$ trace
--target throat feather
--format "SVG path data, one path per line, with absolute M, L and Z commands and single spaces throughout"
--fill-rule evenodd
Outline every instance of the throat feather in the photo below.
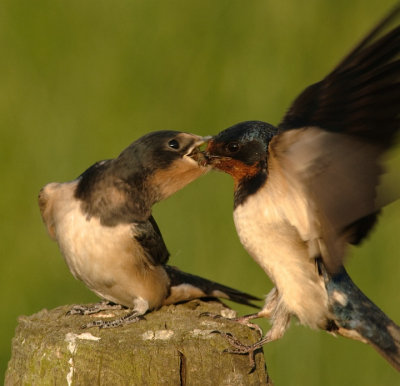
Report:
M 235 208 L 241 205 L 245 202 L 248 197 L 256 193 L 265 183 L 267 179 L 267 171 L 262 170 L 255 175 L 246 176 L 237 183 L 235 179 L 234 207 Z

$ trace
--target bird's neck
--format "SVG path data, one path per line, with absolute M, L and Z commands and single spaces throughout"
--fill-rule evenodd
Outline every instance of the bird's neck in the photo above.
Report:
M 234 195 L 234 208 L 244 204 L 248 197 L 256 193 L 264 184 L 267 178 L 267 172 L 265 169 L 261 169 L 257 174 L 247 177 L 242 178 L 238 183 L 235 190 Z
M 104 168 L 99 168 L 88 173 L 84 173 L 81 177 L 76 190 L 75 197 L 82 202 L 82 210 L 88 219 L 95 217 L 99 218 L 102 224 L 108 226 L 115 226 L 119 224 L 145 221 L 151 216 L 151 207 L 158 200 L 157 193 L 152 190 L 147 177 L 147 174 L 141 170 L 121 173 L 105 164 Z

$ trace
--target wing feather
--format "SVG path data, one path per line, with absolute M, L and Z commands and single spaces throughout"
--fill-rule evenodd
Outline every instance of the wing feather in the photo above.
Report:
M 367 235 L 375 223 L 380 207 L 376 192 L 383 172 L 382 156 L 395 142 L 400 126 L 400 4 L 375 27 L 339 64 L 335 69 L 322 80 L 306 88 L 294 102 L 284 117 L 279 127 L 283 131 L 270 143 L 289 179 L 294 178 L 306 188 L 315 211 L 315 219 L 320 225 L 320 236 L 326 250 L 324 261 L 333 270 L 340 265 L 344 254 L 344 243 L 357 244 Z
M 150 220 L 136 223 L 132 227 L 132 237 L 140 244 L 144 251 L 144 255 L 146 259 L 149 266 L 156 266 L 162 264 L 167 264 L 169 257 L 169 253 L 158 226 L 152 215 L 149 219 Z
M 279 126 L 282 129 L 287 130 L 305 127 L 319 127 L 324 130 L 352 135 L 370 141 L 385 150 L 392 145 L 399 130 L 400 91 L 400 6 L 399 4 L 352 52 L 329 74 L 322 80 L 306 88 L 292 104 Z

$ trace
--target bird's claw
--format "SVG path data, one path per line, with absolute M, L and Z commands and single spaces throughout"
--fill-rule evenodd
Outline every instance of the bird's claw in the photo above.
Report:
M 261 337 L 263 334 L 263 332 L 260 326 L 254 323 L 249 322 L 250 319 L 249 316 L 252 317 L 253 315 L 239 317 L 233 318 L 228 318 L 221 315 L 207 312 L 204 312 L 199 315 L 199 317 L 205 317 L 203 316 L 209 317 L 213 319 L 220 319 L 224 320 L 238 323 L 246 326 L 259 332 Z
M 102 302 L 97 303 L 93 306 L 89 307 L 82 305 L 74 305 L 66 314 L 66 316 L 75 315 L 89 315 L 108 310 L 120 310 L 124 308 L 123 306 L 110 302 L 106 301 L 102 301 Z
M 236 354 L 240 355 L 249 354 L 249 364 L 250 368 L 249 374 L 253 372 L 256 366 L 255 361 L 255 351 L 262 347 L 265 342 L 265 338 L 260 340 L 252 345 L 245 345 L 232 335 L 233 334 L 223 332 L 216 330 L 210 332 L 213 334 L 219 334 L 224 338 L 229 341 L 229 342 L 235 349 L 227 349 L 223 350 L 223 353 Z
M 98 327 L 99 329 L 108 328 L 113 328 L 138 322 L 142 320 L 146 320 L 145 316 L 139 315 L 133 315 L 129 314 L 121 318 L 113 320 L 97 320 L 81 326 L 80 329 L 85 329 L 94 327 Z
M 222 315 L 208 312 L 204 312 L 200 314 L 199 317 L 209 317 L 214 319 L 218 319 L 225 318 Z
M 240 341 L 231 334 L 215 330 L 213 331 L 211 331 L 211 333 L 218 334 L 222 336 L 224 338 L 229 341 L 229 343 L 233 346 L 238 350 L 240 350 L 244 347 L 246 348 L 250 346 L 247 346 L 243 345 Z M 239 353 L 242 354 L 249 352 L 247 351 L 244 351 Z
M 65 316 L 76 315 L 84 315 L 85 313 L 85 312 L 88 308 L 81 305 L 74 305 L 65 315 Z

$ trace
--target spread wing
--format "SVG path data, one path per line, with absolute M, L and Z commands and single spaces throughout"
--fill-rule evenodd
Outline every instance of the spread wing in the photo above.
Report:
M 312 199 L 315 206 L 315 216 L 320 228 L 320 235 L 324 240 L 328 251 L 323 258 L 329 270 L 336 270 L 343 258 L 343 248 L 334 246 L 339 237 L 346 242 L 357 244 L 366 236 L 374 224 L 380 207 L 376 200 L 376 188 L 383 170 L 380 164 L 382 154 L 393 145 L 399 130 L 400 95 L 400 7 L 399 4 L 332 72 L 321 81 L 310 86 L 294 101 L 279 126 L 283 131 L 270 143 L 289 179 L 294 178 L 300 180 Z
M 144 251 L 147 261 L 149 265 L 154 266 L 167 263 L 169 258 L 169 253 L 158 226 L 152 215 L 150 218 L 146 221 L 135 223 L 132 227 L 132 235 L 135 240 L 140 244 Z
M 376 144 L 386 148 L 391 145 L 399 127 L 399 112 L 400 90 L 399 84 L 400 66 L 399 56 L 400 52 L 400 4 L 378 25 L 374 28 L 360 44 L 329 74 L 322 80 L 306 88 L 293 103 L 284 117 L 279 127 L 285 130 L 311 126 L 319 127 L 324 130 L 352 135 L 364 139 L 372 141 Z

